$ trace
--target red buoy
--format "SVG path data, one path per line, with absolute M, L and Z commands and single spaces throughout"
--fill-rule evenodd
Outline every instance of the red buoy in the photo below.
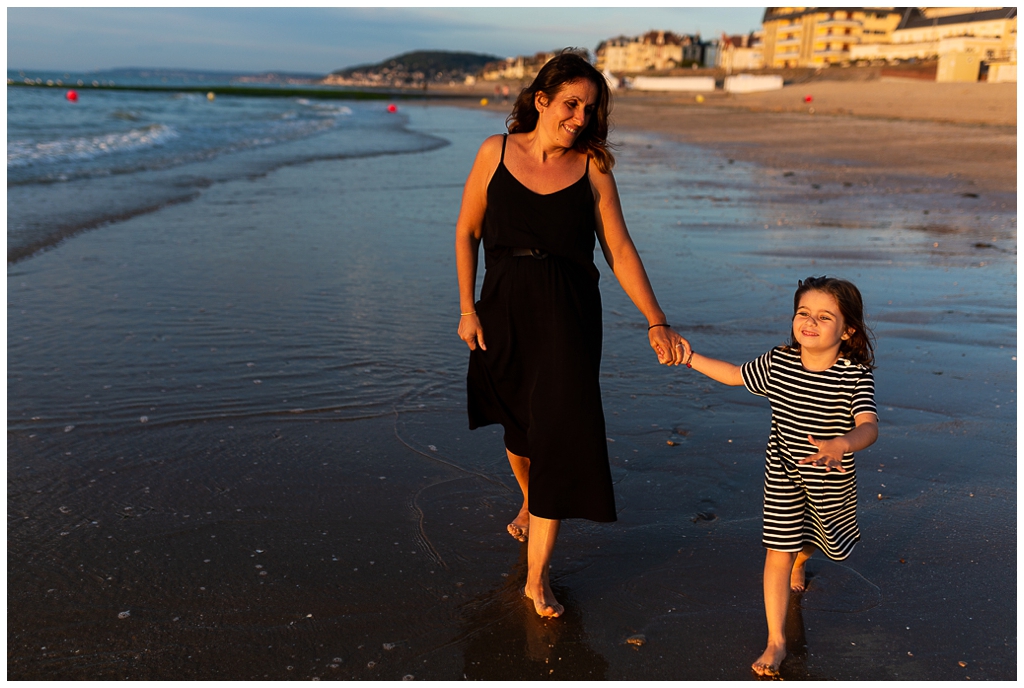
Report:
M 806 95 L 804 98 L 805 103 L 809 103 L 812 102 L 813 99 L 811 95 Z
M 69 101 L 73 102 L 77 102 L 78 98 L 78 93 L 74 90 L 68 90 L 65 97 Z
M 394 104 L 389 104 L 387 107 L 387 111 L 391 113 L 393 113 L 397 112 L 397 106 Z

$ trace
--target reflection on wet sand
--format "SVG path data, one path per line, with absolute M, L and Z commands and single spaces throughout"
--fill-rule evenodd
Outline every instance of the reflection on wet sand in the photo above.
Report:
M 630 680 L 745 680 L 764 643 L 760 523 L 767 406 L 745 392 L 706 385 L 689 371 L 657 367 L 634 309 L 604 269 L 604 354 L 601 380 L 619 521 L 608 526 L 567 521 L 551 571 L 567 615 L 544 622 L 522 598 L 521 547 L 504 530 L 520 503 L 498 431 L 465 429 L 465 348 L 457 339 L 451 231 L 466 168 L 480 140 L 502 128 L 502 117 L 482 112 L 409 107 L 412 125 L 453 145 L 418 155 L 314 164 L 210 188 L 199 200 L 87 233 L 8 269 L 8 677 L 15 679 L 369 679 L 546 678 Z M 721 161 L 711 152 L 623 132 L 616 171 L 628 222 L 663 305 L 696 350 L 742 362 L 779 343 L 787 331 L 795 280 L 823 272 L 856 279 L 877 337 L 880 441 L 857 456 L 861 542 L 843 564 L 811 559 L 809 587 L 799 603 L 807 652 L 794 645 L 786 676 L 849 680 L 1014 678 L 1016 674 L 1016 199 L 954 197 L 939 179 L 912 196 L 844 185 L 824 199 L 763 167 Z M 953 236 L 921 230 L 922 208 L 937 226 L 958 228 Z
M 522 591 L 526 578 L 526 558 L 527 546 L 520 547 L 519 559 L 509 576 L 501 586 L 463 606 L 464 630 L 459 640 L 465 643 L 463 677 L 472 680 L 508 681 L 513 680 L 605 680 L 608 667 L 608 661 L 590 646 L 583 620 L 583 614 L 571 590 L 553 582 L 553 592 L 566 608 L 566 614 L 557 619 L 541 619 Z

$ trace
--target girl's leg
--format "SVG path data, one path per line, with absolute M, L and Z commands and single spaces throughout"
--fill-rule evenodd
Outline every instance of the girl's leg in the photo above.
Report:
M 507 527 L 508 532 L 518 541 L 525 542 L 528 538 L 530 519 L 528 508 L 528 491 L 530 459 L 516 454 L 506 449 L 510 464 L 517 481 L 523 494 L 523 504 L 517 516 Z
M 797 554 L 792 570 L 790 583 L 790 587 L 793 592 L 802 593 L 806 588 L 806 580 L 805 565 L 808 559 L 815 553 L 816 549 L 814 545 L 807 544 L 803 547 L 802 551 Z
M 773 676 L 778 674 L 778 669 L 786 655 L 785 621 L 790 592 L 790 577 L 797 554 L 767 549 L 766 554 L 763 582 L 765 611 L 768 628 L 768 641 L 765 651 L 752 665 L 752 669 L 760 676 Z
M 549 617 L 561 616 L 564 612 L 564 607 L 556 600 L 550 587 L 549 576 L 549 567 L 552 551 L 559 531 L 560 521 L 530 515 L 530 534 L 528 546 L 528 564 L 527 581 L 524 591 L 526 596 L 534 601 L 536 611 L 540 616 Z

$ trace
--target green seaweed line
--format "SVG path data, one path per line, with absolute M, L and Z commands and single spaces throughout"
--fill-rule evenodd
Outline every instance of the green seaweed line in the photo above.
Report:
M 292 88 L 276 88 L 237 86 L 200 86 L 98 85 L 86 84 L 79 86 L 68 84 L 61 85 L 31 84 L 11 80 L 7 83 L 8 87 L 24 87 L 62 89 L 132 91 L 182 93 L 204 93 L 212 92 L 218 96 L 269 97 L 300 97 L 322 99 L 363 100 L 450 98 L 476 98 L 478 95 L 418 92 L 339 90 Z

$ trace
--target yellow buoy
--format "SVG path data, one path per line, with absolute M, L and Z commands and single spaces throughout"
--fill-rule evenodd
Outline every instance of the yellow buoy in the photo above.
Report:
M 487 106 L 489 102 L 487 98 L 482 98 L 480 102 L 481 105 L 483 106 Z
M 215 98 L 215 93 L 211 91 L 207 93 L 207 96 L 206 96 L 209 101 L 213 101 Z
M 703 103 L 704 101 L 705 100 L 703 95 L 697 95 L 695 99 L 697 103 Z

